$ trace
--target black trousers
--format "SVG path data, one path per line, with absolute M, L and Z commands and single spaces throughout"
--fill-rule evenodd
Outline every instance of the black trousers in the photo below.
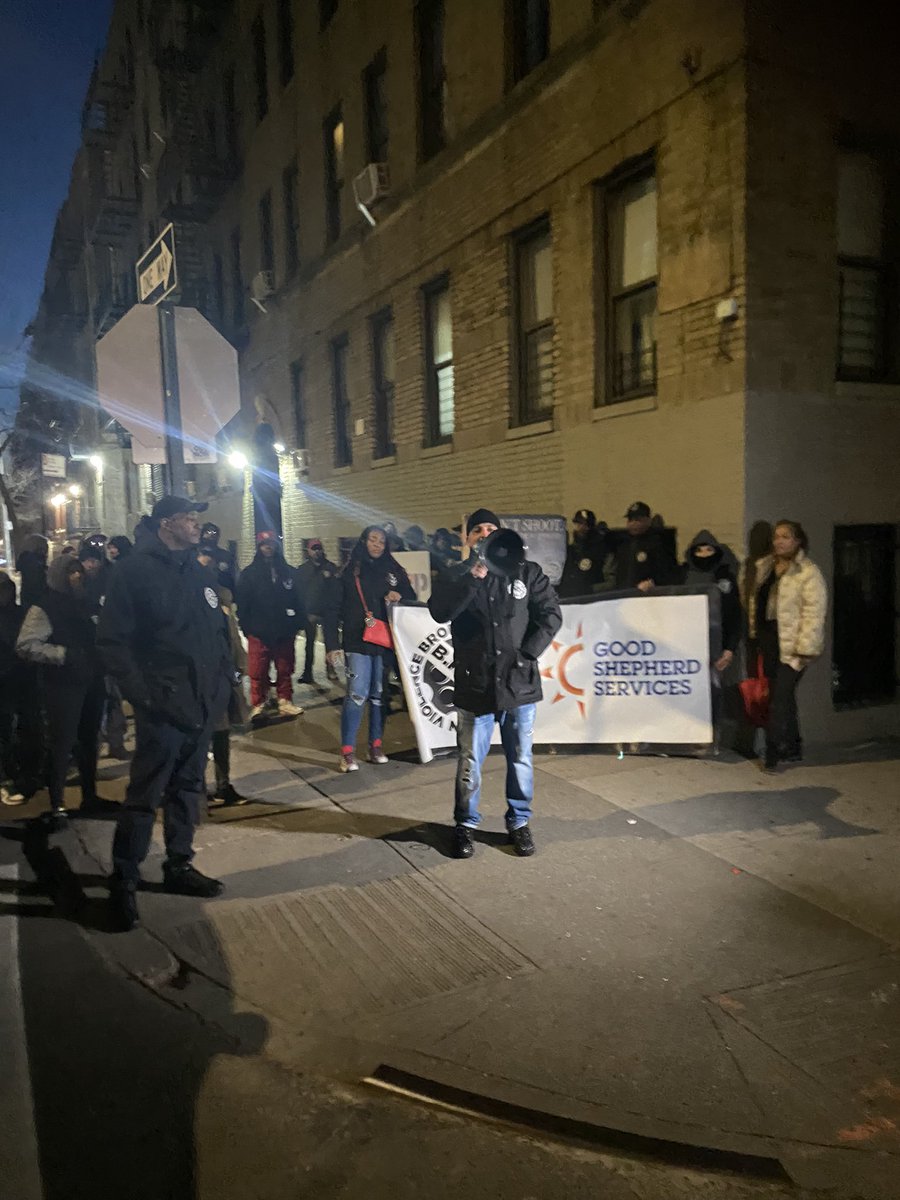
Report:
M 55 808 L 63 805 L 67 773 L 73 750 L 80 778 L 82 801 L 95 797 L 99 731 L 106 696 L 103 677 L 89 682 L 77 683 L 46 678 L 44 694 L 48 733 L 48 787 L 51 803 Z
M 106 678 L 105 728 L 106 739 L 110 748 L 120 748 L 124 745 L 124 741 L 127 730 L 127 722 L 123 708 L 121 692 L 118 684 L 112 676 Z
M 213 723 L 210 719 L 202 731 L 188 733 L 137 709 L 135 720 L 136 744 L 125 801 L 117 822 L 113 843 L 113 870 L 116 877 L 137 881 L 151 843 L 155 814 L 162 806 L 164 840 L 168 860 L 177 863 L 187 863 L 193 858 L 193 836 L 206 798 L 205 773 Z
M 214 764 L 215 778 L 215 790 L 218 795 L 230 782 L 230 731 L 227 729 L 217 730 L 212 734 L 211 745 Z
M 777 628 L 773 629 L 763 629 L 760 634 L 759 644 L 763 659 L 763 668 L 769 684 L 770 695 L 769 718 L 766 730 L 767 752 L 780 758 L 790 757 L 801 753 L 802 745 L 796 695 L 797 688 L 804 672 L 795 670 L 787 664 L 780 661 Z
M 307 620 L 305 627 L 305 653 L 303 675 L 308 677 L 312 677 L 318 622 Z

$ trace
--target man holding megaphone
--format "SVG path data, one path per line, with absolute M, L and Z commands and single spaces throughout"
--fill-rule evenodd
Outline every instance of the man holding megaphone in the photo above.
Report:
M 516 531 L 500 528 L 500 519 L 487 508 L 477 508 L 469 517 L 464 531 L 469 557 L 438 575 L 428 607 L 434 620 L 442 624 L 450 622 L 454 650 L 455 702 L 458 718 L 458 753 L 454 814 L 454 854 L 469 859 L 474 853 L 473 831 L 482 822 L 479 807 L 482 766 L 490 746 L 495 722 L 499 723 L 506 762 L 506 825 L 510 843 L 518 856 L 529 857 L 536 850 L 530 829 L 534 786 L 532 755 L 535 706 L 543 696 L 537 660 L 560 628 L 562 617 L 556 593 L 539 565 L 526 559 L 527 548 Z

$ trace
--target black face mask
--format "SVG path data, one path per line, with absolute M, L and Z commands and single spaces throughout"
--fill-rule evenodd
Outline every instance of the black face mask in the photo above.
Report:
M 690 557 L 691 564 L 696 570 L 704 572 L 711 572 L 718 564 L 721 558 L 721 552 L 719 550 L 711 556 L 705 557 L 699 557 L 692 553 Z

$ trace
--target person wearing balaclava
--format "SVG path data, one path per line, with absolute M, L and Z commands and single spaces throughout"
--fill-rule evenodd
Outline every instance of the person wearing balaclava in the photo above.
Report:
M 682 585 L 710 588 L 710 615 L 713 626 L 721 625 L 720 649 L 713 664 L 716 672 L 723 672 L 732 663 L 741 638 L 743 614 L 736 578 L 726 549 L 709 530 L 704 529 L 697 534 L 689 545 L 683 569 Z
M 490 572 L 479 555 L 470 553 L 501 526 L 498 516 L 487 508 L 477 508 L 466 520 L 465 534 L 471 557 L 437 576 L 429 604 L 430 615 L 441 625 L 450 622 L 453 647 L 458 756 L 455 789 L 453 851 L 457 858 L 470 858 L 474 852 L 473 832 L 482 821 L 479 807 L 482 765 L 490 747 L 495 723 L 500 725 L 501 740 L 507 764 L 505 821 L 509 841 L 518 857 L 529 857 L 536 849 L 530 827 L 534 794 L 532 751 L 536 704 L 543 698 L 538 660 L 563 623 L 557 594 L 538 563 L 522 559 L 509 575 Z
M 82 562 L 69 556 L 60 556 L 49 567 L 47 592 L 40 602 L 31 606 L 25 616 L 17 642 L 17 653 L 25 660 L 40 665 L 48 726 L 49 756 L 48 787 L 53 814 L 65 817 L 64 793 L 70 758 L 74 748 L 82 797 L 79 812 L 105 812 L 111 804 L 98 798 L 96 780 L 99 730 L 105 696 L 102 667 L 96 648 L 96 627 L 84 594 L 84 567 Z

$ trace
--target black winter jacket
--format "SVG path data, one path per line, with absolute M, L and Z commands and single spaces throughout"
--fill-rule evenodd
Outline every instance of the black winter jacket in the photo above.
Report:
M 0 713 L 14 712 L 19 698 L 18 693 L 23 684 L 23 665 L 16 653 L 16 643 L 23 619 L 23 611 L 17 603 L 0 604 Z
M 126 700 L 186 732 L 197 732 L 218 719 L 230 695 L 233 668 L 226 621 L 208 573 L 198 563 L 193 549 L 185 552 L 170 551 L 156 535 L 142 537 L 132 554 L 115 568 L 111 576 L 98 630 L 98 644 L 108 672 L 116 679 Z
M 339 567 L 325 558 L 320 564 L 309 559 L 296 568 L 297 583 L 303 606 L 308 620 L 317 617 L 322 622 L 326 651 L 335 650 L 338 645 L 337 633 L 342 597 Z
M 539 701 L 543 696 L 537 660 L 561 626 L 562 617 L 556 593 L 539 564 L 526 560 L 517 579 L 510 582 L 494 574 L 480 580 L 467 573 L 445 572 L 436 579 L 428 610 L 440 625 L 450 621 L 454 651 L 455 707 L 478 715 L 506 710 Z
M 709 587 L 711 616 L 718 617 L 721 623 L 721 649 L 735 652 L 740 642 L 743 623 L 743 609 L 740 599 L 737 581 L 724 546 L 707 530 L 701 530 L 691 542 L 683 569 L 683 584 L 691 586 Z M 703 559 L 694 557 L 692 552 L 699 545 L 712 545 L 716 550 L 716 555 Z
M 649 579 L 657 586 L 670 586 L 680 582 L 681 573 L 675 560 L 659 533 L 652 528 L 638 536 L 624 535 L 616 550 L 616 589 L 635 589 L 639 583 Z
M 416 597 L 406 572 L 389 553 L 385 552 L 380 558 L 373 559 L 364 551 L 357 557 L 351 558 L 341 575 L 342 595 L 341 615 L 343 623 L 342 644 L 345 652 L 367 654 L 371 656 L 383 654 L 383 648 L 363 641 L 365 618 L 362 604 L 357 590 L 355 568 L 359 567 L 359 582 L 367 607 L 375 618 L 387 621 L 387 607 L 384 597 L 391 591 L 396 591 L 403 600 L 414 601 Z
M 593 594 L 604 581 L 604 562 L 611 552 L 611 544 L 607 535 L 601 530 L 594 529 L 582 540 L 574 536 L 568 546 L 563 574 L 558 589 L 558 595 L 562 598 L 584 597 Z
M 293 641 L 306 619 L 299 590 L 296 585 L 296 573 L 279 553 L 268 559 L 258 551 L 253 560 L 240 576 L 235 596 L 240 626 L 245 635 L 257 638 L 268 648 L 285 641 Z

